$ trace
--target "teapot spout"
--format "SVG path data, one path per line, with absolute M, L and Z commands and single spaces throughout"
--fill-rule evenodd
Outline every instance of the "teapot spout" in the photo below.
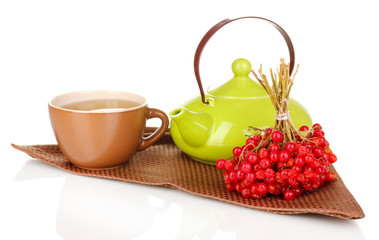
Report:
M 185 108 L 179 108 L 172 110 L 169 114 L 172 120 L 172 124 L 171 128 L 176 127 L 178 130 L 183 140 L 188 144 L 194 147 L 200 146 L 206 143 L 210 135 L 212 127 L 213 122 L 211 117 L 208 113 L 202 112 L 198 113 L 190 111 Z

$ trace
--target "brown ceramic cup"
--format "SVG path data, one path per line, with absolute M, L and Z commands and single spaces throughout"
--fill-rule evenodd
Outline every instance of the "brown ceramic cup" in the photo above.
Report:
M 135 94 L 122 92 L 106 91 L 83 91 L 63 94 L 52 99 L 49 103 L 49 111 L 51 123 L 59 146 L 61 150 L 71 163 L 81 168 L 92 169 L 100 169 L 116 167 L 126 162 L 138 151 L 144 150 L 159 139 L 165 132 L 168 128 L 169 121 L 167 116 L 163 111 L 152 108 L 148 108 L 145 98 Z M 97 99 L 120 99 L 137 103 L 137 105 L 129 108 L 119 108 L 99 109 L 91 111 L 79 110 L 71 110 L 64 107 L 76 102 L 91 100 Z M 146 120 L 155 117 L 160 118 L 162 122 L 161 126 L 152 134 L 147 137 L 143 136 L 146 125 Z

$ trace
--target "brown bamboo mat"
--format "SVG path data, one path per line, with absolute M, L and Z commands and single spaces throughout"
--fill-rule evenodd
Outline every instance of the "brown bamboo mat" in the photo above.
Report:
M 193 160 L 183 153 L 173 142 L 168 131 L 165 136 L 156 143 L 145 150 L 137 153 L 125 164 L 117 168 L 104 170 L 88 170 L 78 168 L 71 164 L 62 153 L 57 145 L 39 145 L 21 146 L 12 144 L 13 147 L 28 154 L 32 157 L 69 172 L 81 175 L 131 182 L 135 183 L 168 187 L 178 189 L 192 194 L 246 207 L 279 214 L 291 214 L 314 213 L 345 219 L 359 219 L 365 216 L 361 208 L 353 196 L 346 187 L 339 176 L 336 180 L 309 194 L 304 194 L 291 201 L 287 201 L 279 196 L 270 196 L 262 199 L 244 198 L 237 192 L 230 192 L 224 187 L 223 176 L 223 172 L 219 170 L 214 166 L 198 162 Z

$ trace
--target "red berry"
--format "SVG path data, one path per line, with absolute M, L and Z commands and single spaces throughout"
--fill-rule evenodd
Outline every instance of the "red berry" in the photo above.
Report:
M 294 188 L 293 190 L 295 194 L 296 197 L 299 197 L 301 194 L 302 196 L 302 194 L 304 190 L 301 188 Z
M 317 171 L 313 171 L 313 179 L 312 180 L 313 182 L 320 181 L 320 176 L 321 176 Z
M 251 163 L 251 164 L 255 164 L 259 162 L 259 158 L 257 154 L 256 153 L 252 153 L 247 157 L 247 161 Z
M 265 177 L 270 178 L 270 177 L 274 177 L 275 175 L 275 171 L 273 169 L 269 168 L 270 169 L 266 169 L 264 173 L 265 175 Z
M 310 166 L 314 169 L 316 169 L 320 164 L 319 160 L 315 159 L 314 159 Z
M 296 171 L 298 173 L 302 172 L 302 168 L 299 166 L 293 166 L 292 169 Z
M 307 147 L 305 146 L 299 146 L 297 150 L 297 154 L 300 156 L 305 156 L 309 151 Z
M 253 171 L 256 172 L 257 172 L 257 171 L 262 169 L 260 165 L 259 164 L 259 163 L 255 164 L 253 166 Z
M 276 182 L 279 183 L 283 183 L 284 181 L 282 177 L 281 178 L 281 173 L 280 172 L 276 172 L 275 177 Z
M 313 171 L 313 169 L 308 165 L 307 165 L 303 167 L 303 172 L 308 171 Z
M 296 167 L 297 166 L 301 167 L 305 165 L 305 162 L 303 157 L 298 156 L 294 159 L 294 163 Z
M 329 170 L 326 174 L 326 180 L 328 181 L 332 181 L 336 179 L 337 175 L 337 174 L 330 171 Z
M 279 169 L 279 170 L 283 168 L 285 164 L 286 163 L 284 163 L 280 161 L 278 161 L 277 164 L 277 169 Z
M 281 193 L 282 186 L 278 183 L 274 183 L 276 190 L 276 195 L 282 194 Z
M 321 137 L 319 138 L 324 137 L 325 134 L 324 133 L 322 130 L 318 130 L 314 132 L 314 136 L 317 137 Z
M 225 170 L 230 172 L 233 171 L 235 166 L 234 167 L 234 162 L 233 160 L 229 160 L 225 162 L 224 165 Z
M 262 194 L 263 195 L 267 193 L 268 189 L 267 185 L 264 183 L 259 183 L 257 187 L 258 193 Z
M 288 176 L 291 177 L 297 177 L 298 174 L 297 171 L 292 168 L 292 170 L 291 168 L 288 172 Z
M 261 169 L 255 172 L 255 174 L 256 178 L 259 179 L 264 179 L 265 177 L 264 171 Z
M 323 174 L 325 171 L 323 167 L 321 166 L 319 166 L 314 170 L 320 174 Z
M 315 137 L 317 138 L 313 138 L 312 141 L 313 145 L 317 146 L 321 146 L 322 145 L 322 141 L 321 138 Z
M 237 176 L 236 172 L 233 171 L 229 173 L 229 177 L 230 181 L 235 182 L 237 182 L 238 178 L 237 180 Z
M 271 184 L 275 182 L 275 177 L 265 177 L 264 182 L 267 184 Z
M 329 156 L 330 154 L 325 153 L 325 150 L 324 153 L 322 157 L 325 161 L 329 162 Z
M 280 185 L 277 183 L 272 184 L 270 185 L 273 186 L 271 191 L 270 193 L 274 195 L 279 195 L 281 194 L 281 190 L 280 192 L 281 188 Z
M 273 142 L 278 143 L 282 142 L 283 140 L 283 136 L 282 132 L 281 132 L 277 130 L 273 132 L 272 133 L 271 138 Z
M 246 144 L 246 145 L 248 149 L 252 149 L 258 145 L 258 140 L 252 137 L 251 137 L 247 139 Z
M 283 150 L 279 152 L 279 160 L 284 163 L 287 162 L 288 162 L 289 158 L 290 160 L 290 155 L 288 151 L 287 150 Z
M 235 189 L 237 192 L 241 192 L 243 189 L 242 185 L 240 184 L 242 183 L 238 183 L 236 184 L 235 185 Z
M 269 154 L 269 151 L 265 148 L 263 148 L 259 150 L 258 154 L 260 159 L 268 158 Z
M 282 179 L 288 179 L 288 170 L 286 169 L 284 169 L 280 171 L 280 175 Z
M 225 159 L 219 159 L 218 161 L 217 159 L 216 166 L 216 167 L 220 170 L 224 169 L 224 165 L 226 161 Z
M 271 163 L 269 159 L 267 158 L 263 158 L 265 159 L 260 160 L 259 164 L 262 169 L 266 169 L 270 167 L 271 165 Z
M 226 185 L 225 185 L 227 190 L 232 191 L 236 190 L 235 189 L 235 185 L 232 183 L 226 183 Z
M 315 147 L 313 150 L 313 155 L 316 157 L 322 157 L 324 152 L 324 150 L 320 147 Z
M 308 154 L 308 156 L 307 154 L 304 158 L 305 163 L 309 165 L 311 165 L 312 164 L 314 159 L 313 155 Z
M 250 172 L 246 174 L 245 179 L 245 180 L 253 182 L 256 178 L 254 173 L 252 172 Z
M 251 193 L 254 194 L 258 194 L 258 184 L 254 183 L 256 184 L 252 184 L 250 188 Z
M 305 178 L 308 179 L 312 179 L 313 177 L 313 172 L 311 171 L 304 171 L 303 173 Z
M 287 144 L 286 142 L 285 149 L 286 150 L 291 153 L 296 151 L 297 148 L 295 143 L 291 142 L 288 142 Z
M 283 193 L 285 194 L 283 194 L 285 199 L 288 200 L 293 200 L 295 197 L 295 192 L 292 190 L 288 190 Z
M 249 188 L 245 188 L 241 191 L 241 195 L 245 198 L 250 198 L 251 197 L 251 193 Z
M 231 183 L 232 181 L 230 179 L 228 174 L 227 174 L 223 176 L 223 179 L 225 183 Z
M 328 162 L 331 163 L 335 163 L 337 160 L 337 156 L 335 154 L 331 153 L 330 155 L 329 153 L 329 157 Z
M 236 173 L 237 179 L 240 180 L 244 180 L 245 178 L 245 174 L 240 170 L 239 169 Z
M 277 144 L 272 144 L 269 149 L 271 153 L 272 152 L 279 152 L 280 150 L 280 146 Z
M 326 178 L 326 174 L 321 174 L 320 177 L 320 181 L 321 183 L 326 181 L 327 177 Z
M 252 149 L 248 149 L 246 148 L 243 153 L 243 158 L 246 159 L 252 152 L 253 151 L 249 151 Z
M 318 123 L 314 123 L 316 124 L 313 124 L 312 128 L 316 130 L 317 129 L 322 130 L 322 128 L 320 124 Z
M 265 133 L 264 138 L 268 138 L 271 134 L 272 132 L 272 128 L 267 128 L 265 131 Z
M 292 188 L 298 188 L 300 186 L 300 182 L 298 181 L 297 181 L 295 177 L 290 177 L 288 180 L 288 181 Z
M 305 125 L 304 125 L 300 127 L 299 130 L 300 131 L 308 131 L 309 129 L 309 127 Z
M 247 173 L 251 171 L 252 169 L 252 165 L 250 163 L 246 162 L 242 163 L 240 168 L 243 173 Z
M 311 144 L 307 144 L 305 147 L 307 148 L 309 154 L 310 153 L 311 153 L 313 149 L 313 146 Z
M 304 173 L 300 173 L 299 175 L 298 173 L 297 179 L 299 182 L 304 183 L 305 182 L 305 178 L 303 174 Z
M 308 192 L 314 191 L 312 189 L 312 183 L 308 181 L 309 182 L 305 181 L 302 186 L 303 186 L 304 189 Z
M 329 142 L 323 137 L 322 136 L 321 141 L 322 145 L 325 146 L 329 146 Z
M 271 152 L 269 155 L 269 159 L 273 162 L 275 163 L 279 161 L 279 154 L 276 152 Z
M 280 194 L 280 190 L 279 192 L 278 190 L 275 185 L 276 184 L 269 184 L 268 187 L 268 192 L 274 195 L 278 195 Z
M 242 152 L 242 148 L 240 147 L 234 147 L 233 150 L 233 155 L 236 156 L 240 156 Z
M 262 140 L 262 136 L 259 134 L 257 134 L 252 137 L 258 141 L 256 142 L 260 142 Z
M 314 183 L 313 181 L 312 188 L 315 189 L 316 189 L 320 187 L 320 182 L 319 181 L 315 181 Z
M 242 187 L 246 188 L 244 187 L 250 187 L 251 186 L 253 182 L 251 181 L 249 181 L 245 179 L 245 181 L 244 179 L 241 183 Z

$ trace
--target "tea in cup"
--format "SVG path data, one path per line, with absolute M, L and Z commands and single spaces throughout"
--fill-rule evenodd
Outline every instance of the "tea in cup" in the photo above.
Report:
M 82 91 L 63 94 L 55 97 L 49 102 L 49 113 L 51 122 L 59 147 L 68 160 L 76 166 L 81 168 L 90 169 L 100 169 L 116 167 L 126 162 L 138 151 L 142 151 L 158 140 L 165 133 L 168 128 L 169 122 L 167 115 L 161 110 L 148 107 L 145 98 L 136 94 L 116 91 Z M 162 122 L 161 126 L 153 133 L 147 137 L 143 137 L 146 126 L 146 120 L 155 117 L 160 118 Z

